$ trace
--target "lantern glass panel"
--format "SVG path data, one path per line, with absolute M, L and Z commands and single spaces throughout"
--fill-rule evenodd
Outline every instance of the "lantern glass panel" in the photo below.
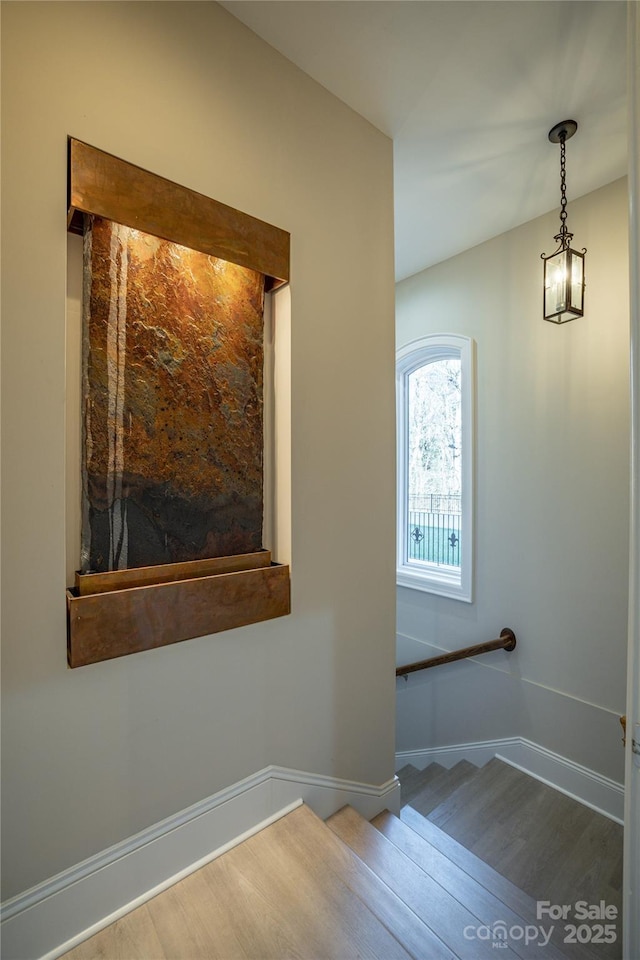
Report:
M 582 256 L 573 251 L 570 251 L 571 257 L 571 308 L 581 315 L 583 311 L 583 278 L 584 262 Z
M 561 251 L 545 260 L 544 267 L 544 317 L 550 319 L 563 312 L 567 309 L 568 277 L 568 251 Z

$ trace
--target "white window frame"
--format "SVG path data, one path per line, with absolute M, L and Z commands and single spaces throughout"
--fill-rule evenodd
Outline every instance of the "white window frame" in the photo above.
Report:
M 468 602 L 473 600 L 473 529 L 475 429 L 475 343 L 471 338 L 452 334 L 435 334 L 415 340 L 396 351 L 396 382 L 398 491 L 397 580 L 398 585 Z M 420 561 L 408 560 L 408 378 L 417 369 L 431 362 L 450 358 L 461 359 L 461 487 L 461 562 L 459 568 Z

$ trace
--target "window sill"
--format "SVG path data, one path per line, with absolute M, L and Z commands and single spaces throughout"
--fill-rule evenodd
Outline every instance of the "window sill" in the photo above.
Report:
M 408 565 L 397 568 L 396 581 L 398 586 L 409 588 L 465 602 L 472 602 L 471 586 L 462 582 L 459 569 L 451 567 L 429 567 L 426 571 Z

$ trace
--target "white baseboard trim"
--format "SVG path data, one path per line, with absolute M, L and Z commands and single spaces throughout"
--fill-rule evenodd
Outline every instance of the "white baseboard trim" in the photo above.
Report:
M 409 763 L 421 770 L 435 761 L 448 769 L 463 758 L 481 767 L 496 756 L 497 757 L 622 825 L 624 814 L 624 786 L 588 768 L 521 737 L 510 738 L 399 752 L 396 756 L 396 770 Z
M 602 775 L 586 767 L 521 737 L 518 744 L 507 744 L 496 753 L 499 758 L 545 783 L 620 824 L 624 823 L 624 785 Z
M 498 747 L 503 747 L 509 744 L 516 744 L 520 742 L 520 738 L 514 738 L 467 743 L 414 750 L 396 752 L 396 771 L 400 769 L 407 764 L 411 764 L 421 770 L 430 764 L 436 762 L 448 769 L 460 761 L 465 759 L 478 766 L 483 766 L 490 760 L 495 757 Z
M 15 960 L 54 960 L 87 938 L 304 802 L 324 819 L 346 804 L 350 804 L 369 819 L 385 809 L 399 812 L 400 788 L 395 776 L 380 786 L 338 779 L 275 766 L 270 766 L 38 885 L 2 905 L 0 930 L 3 956 Z

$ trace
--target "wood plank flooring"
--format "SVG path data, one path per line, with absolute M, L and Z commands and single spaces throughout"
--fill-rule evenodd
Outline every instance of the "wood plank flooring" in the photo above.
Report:
M 475 903 L 470 910 L 440 885 L 431 875 L 424 872 L 406 857 L 377 830 L 350 808 L 345 807 L 327 821 L 328 825 L 389 885 L 395 890 L 415 913 L 430 925 L 435 933 L 457 957 L 467 960 L 495 960 L 495 952 L 490 943 L 468 939 L 463 932 L 468 927 L 477 925 L 479 920 Z M 513 960 L 515 955 L 508 947 L 500 954 Z
M 545 960 L 616 960 L 620 955 L 619 943 L 606 949 L 584 944 L 565 944 L 563 925 L 525 940 L 524 930 L 541 930 L 536 917 L 536 899 L 573 904 L 577 901 L 619 903 L 622 828 L 497 760 L 479 770 L 464 762 L 451 770 L 436 765 L 426 772 L 404 769 L 401 780 L 409 799 L 399 819 L 386 812 L 369 822 L 347 806 L 324 823 L 303 805 L 66 953 L 64 960 L 353 960 Z
M 541 782 L 495 758 L 429 814 L 429 819 L 531 896 L 557 903 L 569 903 L 583 898 L 590 903 L 603 899 L 621 909 L 623 827 Z
M 527 897 L 525 909 L 515 910 L 508 906 L 490 886 L 463 870 L 453 871 L 448 857 L 430 844 L 419 834 L 392 814 L 385 812 L 373 819 L 372 824 L 410 859 L 424 870 L 450 894 L 473 911 L 474 917 L 487 926 L 502 920 L 509 928 L 533 921 L 535 917 L 535 908 L 531 899 Z M 557 960 L 563 955 L 551 944 L 542 945 L 534 941 L 526 946 L 519 942 L 514 942 L 512 950 L 525 960 Z
M 411 957 L 451 959 L 451 955 L 417 917 L 333 835 L 308 807 L 303 806 L 178 883 L 66 954 L 63 960 L 211 960 L 308 958 L 370 958 L 376 960 L 407 960 Z M 393 934 L 399 932 L 410 951 Z
M 623 827 L 509 765 L 495 758 L 470 777 L 465 767 L 463 779 L 452 777 L 452 792 L 435 807 L 432 802 L 433 787 L 436 783 L 441 794 L 445 793 L 446 775 L 438 769 L 436 781 L 427 773 L 423 802 L 418 779 L 413 771 L 408 771 L 407 803 L 400 816 L 417 831 L 420 826 L 410 808 L 424 814 L 428 821 L 439 828 L 535 900 L 548 900 L 552 904 L 574 905 L 581 900 L 598 905 L 601 900 L 616 907 L 618 914 L 616 944 L 591 945 L 591 954 L 611 960 L 620 956 Z

